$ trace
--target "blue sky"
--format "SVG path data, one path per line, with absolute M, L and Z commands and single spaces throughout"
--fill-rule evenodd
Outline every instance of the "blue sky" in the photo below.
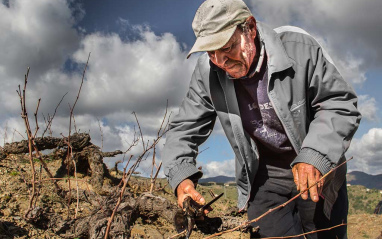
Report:
M 2 84 L 0 107 L 0 132 L 6 142 L 22 139 L 15 131 L 24 132 L 23 123 L 19 115 L 19 101 L 15 92 L 18 84 L 22 84 L 27 65 L 31 67 L 30 80 L 28 84 L 28 108 L 33 112 L 38 98 L 41 97 L 40 113 L 51 114 L 64 93 L 68 92 L 53 123 L 52 129 L 55 136 L 68 132 L 68 103 L 72 104 L 79 86 L 83 67 L 90 51 L 91 56 L 85 82 L 75 111 L 77 128 L 90 133 L 94 143 L 101 145 L 101 137 L 97 119 L 100 119 L 104 137 L 104 150 L 127 149 L 133 137 L 135 121 L 132 111 L 137 112 L 146 140 L 154 139 L 168 100 L 170 110 L 176 113 L 186 91 L 197 57 L 185 58 L 195 39 L 191 26 L 192 19 L 202 0 L 147 0 L 143 1 L 123 0 L 104 1 L 98 0 L 8 0 L 3 0 L 0 6 L 0 29 L 3 34 L 0 39 L 0 80 Z M 272 26 L 293 25 L 303 28 L 317 38 L 333 58 L 342 74 L 353 86 L 360 98 L 359 107 L 364 117 L 346 156 L 355 156 L 349 165 L 349 170 L 358 170 L 373 174 L 382 174 L 382 150 L 381 101 L 382 49 L 379 42 L 382 34 L 381 17 L 382 2 L 377 0 L 353 0 L 319 1 L 289 0 L 252 0 L 245 1 L 256 18 Z M 208 148 L 198 158 L 198 164 L 202 165 L 206 176 L 228 175 L 233 176 L 233 153 L 218 123 L 216 128 L 206 143 L 201 146 L 201 150 Z M 150 171 L 149 162 L 142 162 L 140 171 L 147 175 Z M 104 160 L 111 166 L 117 158 Z M 139 154 L 141 147 L 136 147 L 131 153 Z M 39 116 L 40 126 L 44 126 L 43 115 Z M 159 160 L 164 141 L 159 146 Z

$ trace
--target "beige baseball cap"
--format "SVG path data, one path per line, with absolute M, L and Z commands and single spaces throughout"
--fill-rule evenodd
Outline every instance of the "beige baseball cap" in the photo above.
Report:
M 188 59 L 192 53 L 204 51 L 211 51 L 219 49 L 227 43 L 232 36 L 236 29 L 236 26 L 244 22 L 248 17 L 252 16 L 252 14 L 245 3 L 241 0 L 206 0 L 198 9 L 195 15 L 192 25 L 196 38 L 196 40 L 192 48 L 187 57 Z

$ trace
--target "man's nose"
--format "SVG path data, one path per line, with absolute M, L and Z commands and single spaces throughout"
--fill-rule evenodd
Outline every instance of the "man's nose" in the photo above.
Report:
M 225 53 L 223 52 L 215 52 L 215 56 L 216 62 L 217 65 L 224 66 L 224 65 L 228 58 L 227 57 Z

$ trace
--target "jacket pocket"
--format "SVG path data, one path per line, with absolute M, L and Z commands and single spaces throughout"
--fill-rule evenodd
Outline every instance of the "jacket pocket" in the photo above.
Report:
M 292 105 L 290 109 L 291 112 L 295 111 L 302 107 L 303 106 L 305 106 L 306 102 L 306 100 L 304 99 L 297 102 L 298 103 L 292 104 Z
M 303 139 L 306 135 L 307 129 L 307 117 L 306 100 L 304 99 L 297 102 L 291 106 L 290 111 L 292 115 L 295 125 L 300 133 L 303 137 L 302 137 Z

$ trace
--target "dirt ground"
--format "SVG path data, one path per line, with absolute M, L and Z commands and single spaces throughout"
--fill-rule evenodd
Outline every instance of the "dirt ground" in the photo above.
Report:
M 56 239 L 63 238 L 56 231 L 57 228 L 41 227 L 35 225 L 24 220 L 23 216 L 28 206 L 28 193 L 25 181 L 30 180 L 29 169 L 29 164 L 26 162 L 20 162 L 16 165 L 14 161 L 8 159 L 0 161 L 0 239 L 19 238 L 47 238 Z M 68 214 L 71 219 L 74 219 L 76 203 L 76 186 L 75 182 L 71 181 L 72 195 L 72 201 L 68 212 L 67 200 L 60 197 L 54 192 L 54 187 L 52 183 L 47 180 L 40 187 L 40 195 L 37 206 L 47 209 L 43 212 L 53 215 L 57 215 L 67 220 Z M 130 234 L 131 238 L 169 238 L 177 233 L 172 224 L 161 218 L 147 218 L 143 217 L 137 219 L 131 227 Z M 382 215 L 362 214 L 349 215 L 348 235 L 349 239 L 368 238 L 376 239 L 381 233 L 382 229 Z M 149 180 L 135 178 L 131 180 L 130 186 L 127 190 L 130 196 L 138 198 L 141 193 L 149 190 Z M 95 199 L 86 200 L 81 197 L 78 215 L 78 218 L 89 216 L 102 202 L 99 202 Z M 81 180 L 78 185 L 80 190 L 90 193 L 92 190 L 91 186 L 84 182 L 88 179 L 88 175 L 77 175 Z M 168 187 L 153 194 L 168 199 L 175 206 L 175 199 Z M 211 215 L 218 216 L 228 212 L 227 204 L 222 202 L 220 206 L 217 202 L 216 209 Z M 249 238 L 248 233 L 235 232 L 222 235 L 220 238 Z M 60 165 L 60 161 L 52 161 L 47 164 L 53 173 Z M 203 238 L 209 235 L 196 230 L 192 233 L 191 238 Z M 68 188 L 68 184 L 67 180 L 59 180 L 59 185 L 66 189 Z M 162 179 L 157 185 L 157 188 L 162 187 L 166 184 Z M 110 181 L 105 180 L 104 185 L 107 188 L 111 188 Z M 42 179 L 48 177 L 42 171 Z M 112 173 L 116 177 L 121 177 L 116 175 Z M 111 204 L 111 208 L 115 207 Z M 239 217 L 243 218 L 243 214 Z
M 348 216 L 348 223 L 349 221 L 348 230 L 348 238 L 350 239 L 369 238 L 374 239 L 381 235 L 382 235 L 382 215 L 368 214 L 354 214 Z
M 28 160 L 21 160 L 16 164 L 14 160 L 7 159 L 0 161 L 0 239 L 17 238 L 88 238 L 80 236 L 78 237 L 63 236 L 57 232 L 57 228 L 51 227 L 52 224 L 44 217 L 36 223 L 27 222 L 24 218 L 24 214 L 28 207 L 29 196 L 26 183 L 30 180 L 29 167 Z M 78 185 L 80 193 L 80 199 L 78 215 L 77 214 L 78 221 L 84 218 L 89 220 L 89 224 L 98 223 L 90 217 L 96 210 L 110 212 L 116 204 L 116 200 L 111 200 L 113 197 L 110 192 L 113 188 L 112 181 L 105 179 L 104 183 L 105 195 L 97 195 L 93 197 L 94 193 L 91 185 L 85 182 L 90 178 L 86 175 L 78 174 Z M 54 186 L 49 180 L 45 180 L 37 189 L 40 193 L 39 199 L 36 205 L 44 209 L 44 213 L 50 215 L 55 215 L 75 225 L 72 221 L 66 219 L 74 219 L 76 204 L 76 183 L 71 180 L 71 202 L 69 211 L 67 205 L 68 205 L 67 198 L 63 198 L 54 193 Z M 177 234 L 177 233 L 172 223 L 164 217 L 155 216 L 151 217 L 142 216 L 134 220 L 134 224 L 130 226 L 130 238 L 168 238 Z M 139 178 L 141 177 L 133 177 L 129 182 L 124 198 L 130 197 L 132 202 L 138 201 L 144 192 L 148 192 L 150 187 L 150 180 Z M 171 204 L 171 208 L 177 208 L 174 197 L 166 184 L 165 180 L 159 179 L 156 185 L 156 190 L 153 194 Z M 48 162 L 49 169 L 54 173 L 60 167 L 61 163 L 59 160 Z M 247 238 L 246 234 L 238 232 L 233 232 L 220 238 Z M 194 231 L 191 238 L 203 238 L 207 235 L 199 231 Z M 68 180 L 58 180 L 58 184 L 67 191 L 68 188 Z M 131 208 L 125 200 L 120 207 Z M 114 185 L 115 190 L 114 194 L 118 195 L 120 189 Z M 111 171 L 111 175 L 116 178 L 122 177 Z M 43 170 L 41 176 L 43 181 L 47 177 Z M 216 211 L 210 215 L 220 215 Z M 111 204 L 105 208 L 105 202 Z M 89 195 L 84 200 L 83 194 Z M 38 162 L 36 168 L 39 172 Z M 85 225 L 91 228 L 93 225 Z M 220 206 L 224 208 L 225 204 Z M 100 210 L 100 206 L 104 208 Z M 118 221 L 117 217 L 114 221 Z

